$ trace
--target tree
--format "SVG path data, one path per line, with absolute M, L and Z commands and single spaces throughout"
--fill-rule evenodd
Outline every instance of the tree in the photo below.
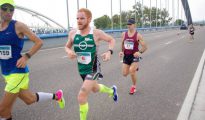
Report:
M 168 25 L 168 24 L 171 20 L 172 18 L 169 17 L 169 15 L 168 11 L 164 8 L 161 12 L 161 17 L 162 25 L 165 26 L 163 25 Z
M 111 18 L 110 20 L 109 16 L 105 15 L 99 18 L 95 19 L 94 20 L 94 24 L 96 27 L 97 28 L 103 29 L 110 28 L 111 24 Z
M 151 26 L 156 26 L 156 23 L 158 27 L 160 24 L 160 22 L 162 26 L 168 25 L 169 23 L 172 19 L 173 18 L 169 17 L 169 13 L 165 8 L 161 10 L 158 8 L 154 7 L 150 8 L 146 6 L 141 6 L 143 5 L 139 2 L 137 2 L 136 5 L 133 6 L 133 10 L 127 11 L 123 11 L 121 12 L 121 16 L 122 28 L 126 28 L 127 23 L 127 19 L 131 18 L 135 18 L 136 16 L 136 22 L 137 26 L 142 26 L 142 22 L 144 21 L 143 25 L 148 26 L 150 26 L 150 23 L 151 23 Z M 109 17 L 110 16 L 105 15 L 101 17 L 94 20 L 94 23 L 97 28 L 101 28 L 105 29 L 106 28 L 110 28 L 111 26 L 111 21 Z M 120 15 L 116 14 L 112 17 L 113 23 L 113 27 L 116 28 L 120 28 Z M 143 20 L 142 17 L 142 7 L 143 9 Z M 152 18 L 151 19 L 151 21 L 150 21 L 150 17 Z M 150 15 L 150 11 L 151 12 L 151 16 Z
M 127 24 L 127 20 L 132 17 L 131 14 L 131 12 L 122 11 L 121 14 L 122 28 L 126 28 Z
M 118 28 L 120 25 L 120 16 L 116 14 L 112 17 L 113 22 L 113 26 L 114 28 Z
M 137 2 L 136 5 L 133 6 L 133 10 L 131 12 L 133 16 L 135 16 L 136 13 L 136 19 L 137 26 L 142 26 L 142 4 L 139 2 Z M 135 17 L 134 17 L 134 18 L 135 18 Z
M 175 25 L 179 25 L 178 26 L 185 23 L 184 22 L 182 19 L 178 19 L 175 21 Z
M 132 14 L 135 14 L 136 12 L 137 25 L 139 25 L 137 26 L 142 25 L 142 7 L 143 7 L 143 17 L 144 15 L 143 19 L 145 26 L 148 25 L 150 25 L 150 21 L 152 24 L 152 26 L 155 26 L 156 25 L 156 21 L 158 26 L 159 26 L 161 20 L 162 27 L 163 26 L 167 24 L 171 21 L 172 18 L 169 17 L 169 14 L 167 10 L 165 9 L 161 10 L 155 7 L 149 8 L 147 6 L 141 6 L 143 5 L 141 3 L 137 2 L 137 4 L 133 6 L 134 11 L 133 9 Z M 151 12 L 151 21 L 150 20 L 150 10 Z M 157 17 L 156 15 L 157 12 Z

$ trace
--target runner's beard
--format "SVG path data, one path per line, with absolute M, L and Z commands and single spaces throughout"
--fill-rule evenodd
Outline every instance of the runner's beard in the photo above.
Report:
M 88 27 L 89 23 L 87 23 L 81 28 L 79 28 L 79 30 L 83 30 Z

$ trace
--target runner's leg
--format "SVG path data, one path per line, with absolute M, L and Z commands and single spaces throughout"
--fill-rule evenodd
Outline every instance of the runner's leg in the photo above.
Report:
M 19 94 L 19 98 L 24 101 L 27 105 L 29 105 L 36 102 L 42 102 L 52 100 L 56 100 L 57 102 L 58 98 L 55 94 L 51 93 L 49 93 L 41 92 L 33 93 L 29 90 L 21 90 Z M 63 109 L 65 105 L 64 99 L 62 95 L 61 98 L 63 99 L 62 102 L 64 102 L 62 106 Z M 60 102 L 59 105 L 61 108 Z
M 130 92 L 128 93 L 133 94 L 136 92 L 136 87 L 137 77 L 136 72 L 137 66 L 137 62 L 133 62 L 131 65 L 129 70 L 132 82 L 132 85 L 130 89 Z
M 79 109 L 80 113 L 80 120 L 87 120 L 87 114 L 89 109 L 88 102 L 87 100 L 90 93 L 91 92 L 96 81 L 90 80 L 85 80 L 83 83 L 83 84 L 79 92 L 78 97 L 79 106 L 80 108 L 79 107 L 80 111 Z
M 12 117 L 11 112 L 12 112 L 12 108 L 15 101 L 18 96 L 18 93 L 13 93 L 5 92 L 2 99 L 0 103 L 0 117 L 8 119 Z
M 21 90 L 19 96 L 20 99 L 24 101 L 27 105 L 29 105 L 35 102 L 39 102 L 46 101 L 50 100 L 55 99 L 55 95 L 51 93 L 45 93 L 41 92 L 37 93 L 33 93 L 29 90 Z
M 122 68 L 122 72 L 123 76 L 127 77 L 126 76 L 130 73 L 129 72 L 130 65 L 124 64 L 123 62 Z
M 136 71 L 137 67 L 138 69 L 138 63 L 137 62 L 133 62 L 130 67 L 129 70 L 130 75 L 131 77 L 132 83 L 135 87 L 136 85 L 137 78 Z

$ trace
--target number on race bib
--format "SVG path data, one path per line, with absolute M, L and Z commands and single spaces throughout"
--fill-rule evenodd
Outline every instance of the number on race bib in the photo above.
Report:
M 76 53 L 78 57 L 77 58 L 78 62 L 82 64 L 89 64 L 91 61 L 91 53 L 89 52 L 78 52 Z
M 134 43 L 129 41 L 125 41 L 124 45 L 125 49 L 129 50 L 133 50 L 134 48 Z
M 6 59 L 4 60 L 12 58 L 11 46 L 9 45 L 0 45 L 0 59 Z

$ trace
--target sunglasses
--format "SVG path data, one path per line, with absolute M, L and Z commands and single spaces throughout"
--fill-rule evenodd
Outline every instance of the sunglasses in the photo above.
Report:
M 12 7 L 1 7 L 1 11 L 2 10 L 6 12 L 9 12 L 7 11 L 12 12 L 14 11 L 14 8 Z

